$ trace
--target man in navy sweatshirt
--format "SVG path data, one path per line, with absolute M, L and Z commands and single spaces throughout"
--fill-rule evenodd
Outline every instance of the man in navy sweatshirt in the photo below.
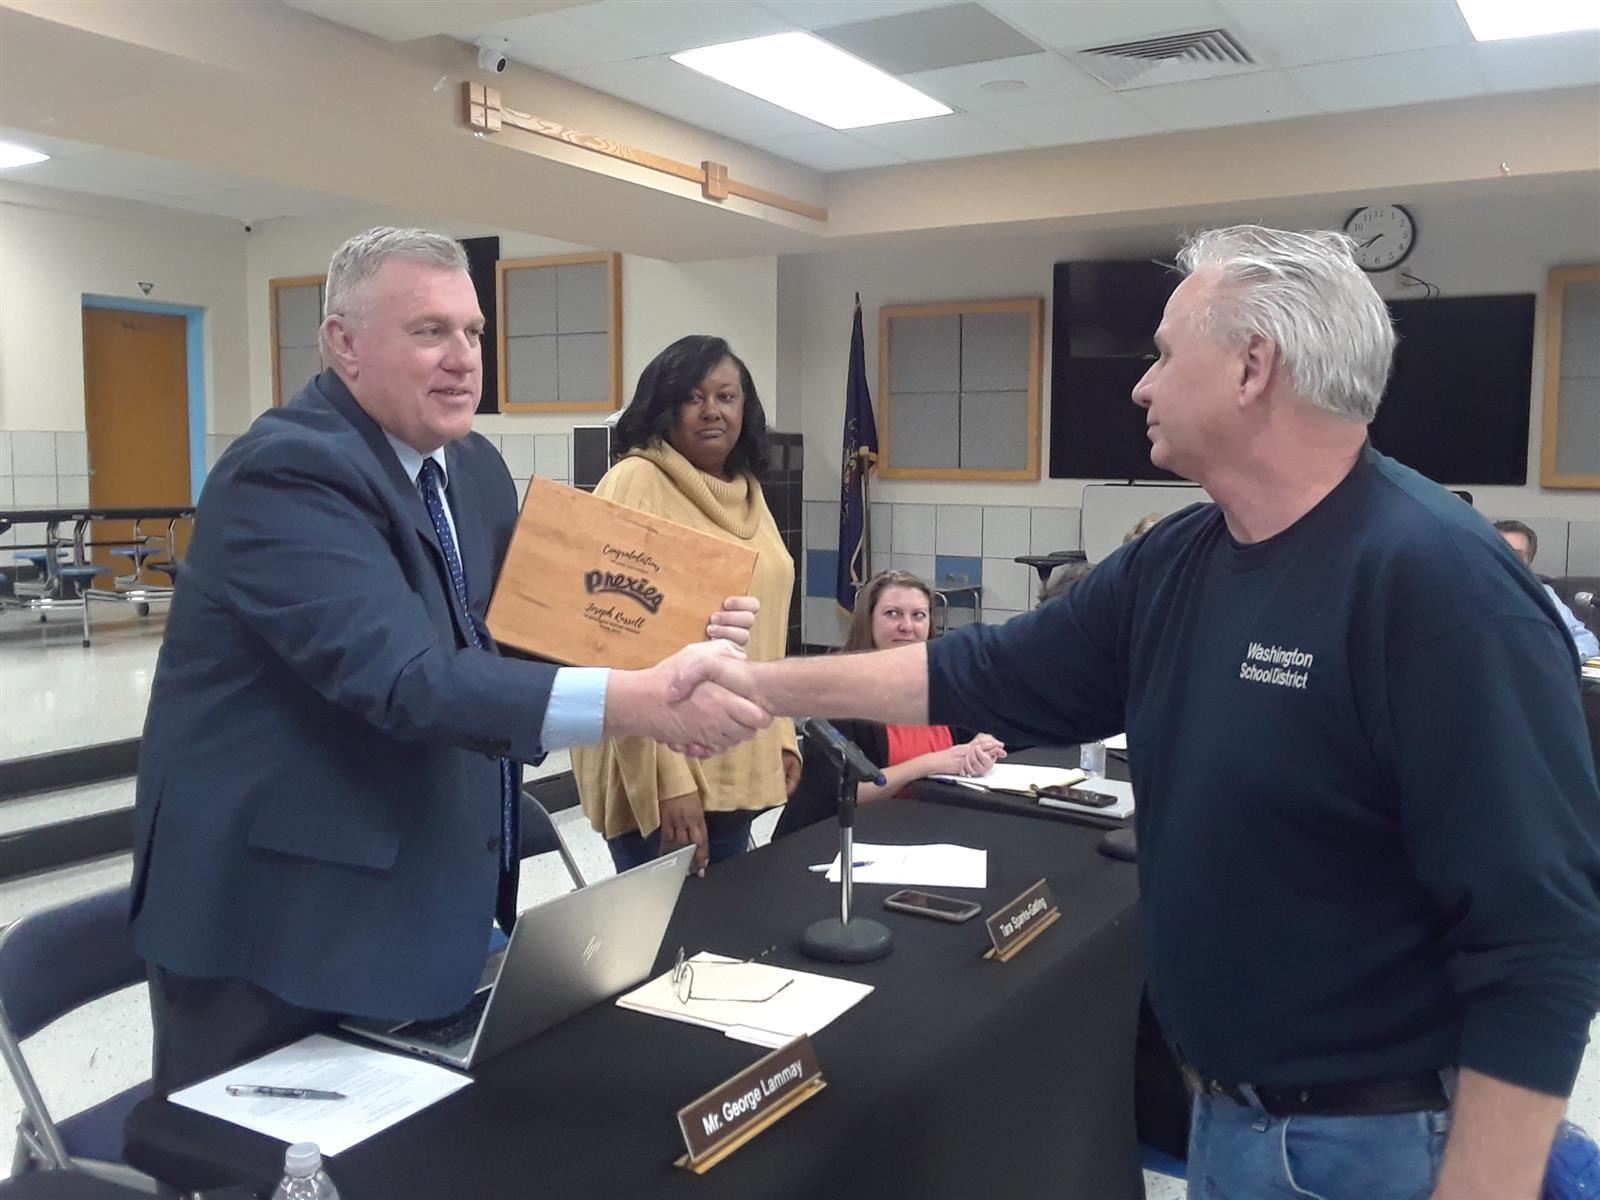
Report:
M 1534 1200 L 1600 996 L 1600 809 L 1570 638 L 1547 596 L 1486 520 L 1452 494 L 1373 450 L 1366 438 L 1388 375 L 1395 340 L 1386 309 L 1338 233 L 1291 233 L 1246 226 L 1197 235 L 1179 255 L 1185 274 L 1155 335 L 1159 356 L 1132 395 L 1146 412 L 1152 462 L 1201 483 L 1216 501 L 1175 514 L 1107 559 L 1067 595 L 1001 627 L 973 626 L 927 644 L 862 655 L 759 664 L 720 659 L 679 674 L 680 694 L 705 677 L 733 684 L 771 711 L 985 727 L 1006 740 L 1065 745 L 1129 731 L 1152 1000 L 1196 1093 L 1189 1165 L 1190 1200 Z

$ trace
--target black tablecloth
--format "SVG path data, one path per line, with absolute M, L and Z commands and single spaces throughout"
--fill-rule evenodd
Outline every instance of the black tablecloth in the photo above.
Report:
M 835 827 L 819 824 L 688 881 L 657 965 L 664 970 L 680 946 L 745 957 L 777 944 L 769 960 L 862 980 L 878 989 L 813 1040 L 828 1088 L 700 1178 L 670 1166 L 681 1151 L 674 1111 L 765 1053 L 709 1031 L 600 1005 L 479 1068 L 475 1085 L 329 1162 L 343 1200 L 554 1196 L 614 1200 L 679 1196 L 757 1198 L 881 1197 L 1111 1200 L 1141 1195 L 1133 1115 L 1134 1030 L 1142 971 L 1134 868 L 1096 854 L 1099 830 L 1015 820 L 958 808 L 884 800 L 860 811 L 857 836 L 865 842 L 951 842 L 989 848 L 989 888 L 980 897 L 987 912 L 1047 876 L 1064 917 L 1007 965 L 981 959 L 986 937 L 981 918 L 956 926 L 882 910 L 883 886 L 857 886 L 857 909 L 883 920 L 895 932 L 895 953 L 877 964 L 821 968 L 794 949 L 805 924 L 837 912 L 837 889 L 803 868 L 833 856 Z M 270 1189 L 280 1170 L 282 1147 L 270 1140 L 155 1099 L 136 1109 L 127 1128 L 129 1161 L 184 1187 L 240 1179 Z
M 1131 826 L 1132 818 L 1112 818 L 1085 811 L 1064 810 L 1041 805 L 1029 798 L 1003 793 L 992 793 L 926 778 L 911 784 L 908 791 L 916 799 L 945 805 L 1013 815 L 1021 815 L 1106 830 Z M 1033 747 L 1008 755 L 1007 762 L 1027 765 L 1075 768 L 1079 766 L 1079 746 L 1065 747 Z M 1127 762 L 1117 753 L 1108 753 L 1106 771 L 1107 778 L 1125 781 L 1130 779 Z

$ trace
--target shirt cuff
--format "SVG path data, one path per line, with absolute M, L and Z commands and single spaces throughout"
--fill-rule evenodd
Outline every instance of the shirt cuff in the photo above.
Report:
M 551 690 L 541 729 L 540 744 L 546 750 L 596 744 L 603 739 L 606 695 L 610 668 L 562 668 L 557 671 Z

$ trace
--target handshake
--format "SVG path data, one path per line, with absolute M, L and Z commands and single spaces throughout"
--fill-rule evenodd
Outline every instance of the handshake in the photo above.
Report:
M 687 646 L 650 669 L 613 672 L 607 686 L 605 728 L 606 736 L 633 735 L 649 737 L 691 757 L 706 758 L 734 747 L 769 725 L 773 715 L 758 694 L 754 674 L 744 652 L 759 608 L 759 600 L 748 596 L 728 598 L 719 612 L 713 614 L 707 628 L 708 640 Z

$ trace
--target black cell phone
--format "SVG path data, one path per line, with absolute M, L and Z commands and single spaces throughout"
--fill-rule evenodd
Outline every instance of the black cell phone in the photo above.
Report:
M 963 922 L 977 915 L 982 907 L 976 902 L 910 889 L 902 889 L 889 895 L 883 902 L 886 908 L 953 923 Z
M 1104 808 L 1116 805 L 1118 797 L 1111 793 L 1097 791 L 1075 786 L 1070 786 L 1065 789 L 1064 799 L 1072 803 L 1093 808 Z

